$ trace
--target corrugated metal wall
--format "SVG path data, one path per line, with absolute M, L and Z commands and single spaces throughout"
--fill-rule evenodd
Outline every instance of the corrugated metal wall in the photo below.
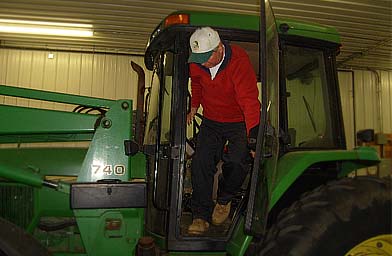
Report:
M 382 71 L 377 73 L 380 85 L 380 93 L 379 91 L 381 102 L 381 108 L 380 106 L 381 114 L 381 131 L 385 133 L 392 133 L 392 71 L 386 72 L 388 71 Z
M 54 58 L 48 59 L 49 51 L 39 51 L 8 49 L 2 48 L 0 52 L 0 84 L 4 84 L 51 91 L 106 98 L 111 99 L 128 98 L 135 99 L 137 88 L 137 76 L 130 66 L 131 60 L 144 67 L 143 57 L 138 56 L 84 53 L 62 52 L 53 52 Z M 367 128 L 373 128 L 377 132 L 392 133 L 392 72 L 382 71 L 374 71 L 357 70 L 353 71 L 339 71 L 339 77 L 348 149 L 355 146 L 355 131 Z M 25 106 L 64 109 L 73 108 L 62 104 L 44 103 L 31 100 L 17 99 L 9 97 L 0 96 L 0 103 L 21 105 Z M 146 71 L 146 84 L 150 84 L 151 72 Z M 133 106 L 136 107 L 136 101 Z
M 347 141 L 348 148 L 355 147 L 355 132 L 364 129 L 374 129 L 376 133 L 392 133 L 392 72 L 380 71 L 355 70 L 353 71 L 339 71 L 339 77 L 340 89 Z
M 0 49 L 0 84 L 16 86 L 65 93 L 111 99 L 117 99 L 121 98 L 130 99 L 135 99 L 137 91 L 137 73 L 130 67 L 130 62 L 133 61 L 144 68 L 144 61 L 142 56 L 117 55 L 105 54 L 39 51 L 8 49 L 3 49 Z M 63 104 L 44 103 L 31 100 L 17 99 L 10 97 L 0 96 L 0 103 L 11 104 L 15 104 L 24 106 L 52 108 L 56 105 L 56 109 L 70 109 Z M 150 77 L 149 72 L 146 72 L 146 80 L 148 83 Z M 48 58 L 49 53 L 55 54 L 52 59 Z M 136 107 L 136 101 L 133 106 Z

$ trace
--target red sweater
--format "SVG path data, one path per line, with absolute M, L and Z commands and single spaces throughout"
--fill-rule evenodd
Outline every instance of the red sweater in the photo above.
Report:
M 208 119 L 219 122 L 240 122 L 245 121 L 248 135 L 250 129 L 259 124 L 260 116 L 260 103 L 258 99 L 258 92 L 256 76 L 248 56 L 244 50 L 237 45 L 225 45 L 225 58 L 213 80 L 212 81 L 209 69 L 194 63 L 190 63 L 190 70 L 192 95 L 191 106 L 197 109 L 201 103 L 203 110 L 203 115 Z

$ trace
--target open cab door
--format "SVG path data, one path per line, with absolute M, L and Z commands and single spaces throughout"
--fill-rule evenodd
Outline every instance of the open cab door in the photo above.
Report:
M 269 186 L 270 182 L 274 180 L 279 150 L 278 132 L 279 130 L 279 48 L 278 33 L 274 15 L 270 2 L 268 0 L 260 2 L 260 27 L 259 60 L 261 88 L 261 113 L 257 144 L 257 148 L 250 180 L 250 184 L 249 197 L 245 222 L 245 233 L 254 236 L 261 236 L 264 232 L 267 221 L 269 205 L 271 195 Z

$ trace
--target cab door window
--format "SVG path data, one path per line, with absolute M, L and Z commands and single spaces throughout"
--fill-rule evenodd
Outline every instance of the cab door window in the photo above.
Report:
M 332 115 L 330 105 L 330 98 L 327 85 L 328 85 L 326 77 L 323 51 L 316 49 L 293 46 L 288 45 L 285 49 L 284 59 L 285 67 L 285 77 L 287 101 L 288 127 L 288 133 L 290 137 L 290 148 L 330 148 L 334 147 L 334 142 L 332 128 Z

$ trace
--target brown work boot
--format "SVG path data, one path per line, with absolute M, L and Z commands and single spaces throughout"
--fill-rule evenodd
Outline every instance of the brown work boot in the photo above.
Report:
M 192 224 L 188 227 L 188 233 L 192 235 L 198 235 L 202 234 L 207 231 L 209 227 L 209 223 L 206 221 L 200 218 L 196 218 L 198 219 L 194 219 Z
M 228 218 L 230 211 L 231 206 L 231 202 L 230 202 L 225 205 L 217 203 L 215 206 L 212 216 L 212 223 L 215 225 L 219 225 L 223 223 Z

